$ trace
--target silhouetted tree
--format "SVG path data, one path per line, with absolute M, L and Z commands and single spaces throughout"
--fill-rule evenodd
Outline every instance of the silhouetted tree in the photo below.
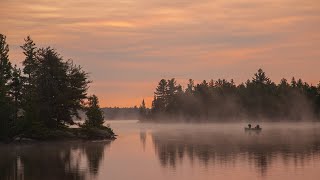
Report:
M 187 85 L 187 89 L 185 91 L 186 93 L 191 95 L 192 93 L 193 95 L 194 89 L 194 80 L 193 79 L 189 79 L 189 81 Z
M 141 120 L 145 120 L 147 117 L 147 110 L 144 99 L 143 100 L 139 108 L 139 119 Z
M 29 126 L 23 128 L 30 128 L 32 122 L 39 122 L 40 120 L 39 113 L 40 115 L 39 108 L 39 103 L 40 101 L 37 90 L 37 82 L 39 74 L 39 70 L 40 62 L 38 61 L 37 54 L 37 49 L 36 45 L 29 35 L 25 40 L 25 42 L 21 47 L 25 56 L 25 58 L 22 62 L 23 68 L 22 70 L 24 74 L 25 75 L 21 78 L 23 83 L 22 92 L 22 96 L 21 105 L 24 111 L 24 126 Z
M 154 114 L 157 114 L 164 113 L 166 108 L 167 103 L 166 100 L 166 95 L 167 81 L 165 79 L 161 79 L 159 83 L 154 94 L 155 94 L 155 97 L 152 104 L 153 105 L 152 110 Z
M 229 81 L 220 78 L 216 81 L 210 80 L 209 83 L 205 80 L 194 86 L 194 82 L 191 78 L 184 92 L 179 84 L 178 86 L 173 78 L 167 81 L 163 79 L 160 81 L 156 89 L 154 99 L 152 103 L 152 109 L 150 117 L 156 120 L 162 117 L 162 119 L 176 119 L 182 117 L 187 121 L 199 121 L 203 120 L 208 121 L 223 121 L 241 119 L 245 118 L 255 120 L 263 118 L 271 120 L 279 120 L 283 119 L 292 120 L 299 120 L 303 118 L 308 118 L 312 119 L 315 117 L 319 118 L 320 100 L 320 84 L 318 87 L 310 85 L 299 78 L 297 82 L 293 77 L 290 84 L 286 79 L 282 79 L 278 85 L 271 81 L 270 79 L 261 68 L 254 75 L 252 79 L 240 84 L 236 86 L 233 80 Z
M 14 115 L 12 104 L 12 99 L 10 95 L 10 84 L 12 76 L 12 67 L 10 62 L 8 52 L 9 54 L 9 47 L 7 43 L 6 42 L 6 36 L 0 34 L 0 139 L 6 138 L 10 133 L 11 129 L 13 125 L 13 113 Z
M 151 111 L 153 112 L 153 116 L 158 116 L 160 117 L 166 115 L 167 117 L 165 118 L 169 119 L 170 114 L 174 114 L 181 111 L 181 105 L 180 101 L 184 93 L 182 89 L 181 85 L 177 85 L 176 80 L 173 78 L 168 80 L 162 79 L 159 83 L 154 94 L 154 99 L 152 103 L 152 106 Z
M 179 99 L 180 101 L 179 96 L 182 92 L 182 88 L 181 85 L 177 85 L 176 80 L 173 78 L 169 80 L 167 80 L 167 83 L 165 93 L 165 98 L 166 106 L 165 110 L 167 114 L 177 113 L 179 110 L 180 106 Z
M 101 110 L 99 105 L 99 101 L 97 97 L 98 96 L 93 95 L 88 97 L 88 101 L 86 109 L 86 117 L 87 115 L 86 121 L 86 125 L 90 127 L 100 127 L 102 126 L 104 122 L 104 118 L 102 110 Z
M 12 79 L 10 83 L 10 94 L 13 99 L 14 109 L 14 121 L 17 121 L 18 119 L 18 113 L 21 108 L 22 92 L 23 85 L 21 73 L 21 70 L 15 65 L 12 72 Z
M 12 67 L 8 57 L 9 48 L 4 35 L 0 34 L 0 140 L 9 140 L 18 135 L 18 137 L 28 137 L 40 139 L 52 138 L 69 135 L 63 134 L 62 130 L 65 130 L 66 126 L 74 124 L 74 118 L 80 118 L 78 112 L 84 108 L 84 104 L 87 97 L 88 84 L 92 81 L 88 81 L 88 75 L 81 67 L 74 64 L 72 60 L 64 60 L 55 49 L 49 47 L 45 48 L 37 48 L 34 42 L 29 36 L 25 39 L 25 43 L 21 47 L 26 58 L 22 62 L 22 68 L 23 74 L 17 66 Z M 87 113 L 90 124 L 94 126 L 101 126 L 103 123 L 103 115 L 98 104 L 98 99 L 95 95 L 88 98 L 89 103 Z M 80 135 L 76 133 L 87 133 L 88 138 L 111 138 L 114 134 L 111 128 L 107 127 L 103 127 L 98 133 L 91 129 L 72 133 Z
M 209 113 L 209 108 L 211 100 L 210 89 L 209 91 L 209 86 L 206 80 L 203 80 L 202 83 L 196 85 L 195 90 L 195 94 L 196 98 L 197 98 L 202 102 L 202 106 L 200 110 L 201 110 L 200 114 L 202 114 L 202 118 L 207 119 L 208 119 Z
M 267 85 L 271 84 L 271 82 L 270 78 L 267 77 L 265 73 L 262 69 L 259 69 L 257 73 L 255 73 L 253 78 L 252 82 L 256 84 L 262 84 Z
M 297 83 L 294 77 L 293 77 L 291 81 L 291 87 L 295 88 L 297 85 Z
M 29 78 L 28 83 L 31 84 L 32 84 L 31 79 L 35 76 L 38 64 L 38 63 L 36 60 L 36 54 L 37 50 L 36 45 L 33 41 L 30 36 L 27 36 L 26 40 L 25 38 L 25 43 L 20 47 L 23 49 L 23 53 L 25 56 L 25 58 L 23 62 L 22 63 L 24 67 L 23 71 L 28 77 Z
M 90 81 L 87 80 L 87 73 L 82 70 L 80 66 L 76 66 L 70 61 L 64 61 L 60 55 L 51 47 L 38 49 L 36 60 L 38 64 L 36 67 L 34 76 L 35 86 L 34 84 L 36 99 L 36 108 L 38 112 L 36 116 L 40 121 L 44 122 L 47 127 L 52 128 L 56 128 L 65 123 L 69 124 L 73 124 L 73 117 L 78 117 L 78 110 L 82 107 L 83 101 L 86 97 L 87 86 Z

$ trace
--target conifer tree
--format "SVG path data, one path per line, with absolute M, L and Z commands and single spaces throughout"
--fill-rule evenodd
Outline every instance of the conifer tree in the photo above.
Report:
M 14 110 L 14 120 L 17 121 L 18 119 L 18 113 L 21 108 L 22 92 L 23 85 L 22 81 L 21 70 L 15 65 L 12 72 L 12 79 L 10 83 L 10 94 L 13 100 Z
M 25 55 L 25 58 L 23 62 L 22 63 L 24 67 L 23 72 L 25 74 L 28 76 L 28 84 L 32 84 L 31 79 L 32 81 L 33 77 L 36 73 L 37 68 L 36 56 L 36 52 L 37 50 L 36 45 L 29 35 L 27 38 L 23 40 L 25 40 L 25 41 L 24 45 L 20 46 L 23 50 L 23 54 Z
M 159 83 L 154 94 L 153 106 L 152 111 L 156 113 L 161 113 L 165 111 L 167 103 L 166 100 L 167 85 L 167 81 L 165 79 L 161 79 Z
M 24 111 L 24 119 L 26 123 L 30 125 L 30 123 L 35 122 L 40 122 L 39 113 L 39 97 L 37 91 L 36 85 L 37 75 L 39 75 L 39 63 L 37 60 L 37 49 L 36 45 L 29 35 L 26 39 L 24 39 L 25 42 L 21 47 L 25 56 L 25 58 L 22 62 L 23 68 L 22 70 L 25 76 L 21 78 L 23 82 L 22 95 L 23 97 L 21 101 L 21 105 Z
M 142 120 L 146 119 L 147 115 L 147 110 L 144 99 L 143 100 L 139 108 L 139 112 L 140 120 Z
M 78 110 L 81 109 L 83 102 L 86 98 L 86 94 L 90 81 L 87 80 L 87 73 L 83 71 L 81 67 L 73 64 L 72 61 L 64 61 L 62 57 L 51 47 L 39 49 L 37 53 L 37 60 L 38 64 L 36 78 L 35 82 L 37 102 L 37 106 L 39 110 L 39 116 L 40 120 L 45 122 L 46 126 L 50 128 L 56 128 L 62 124 L 73 124 L 73 117 L 78 117 Z
M 90 127 L 102 127 L 104 122 L 104 118 L 103 113 L 99 105 L 99 101 L 97 96 L 95 95 L 93 95 L 88 97 L 88 101 L 86 109 L 86 114 L 87 118 L 86 121 L 86 125 Z
M 12 76 L 12 68 L 11 64 L 9 60 L 9 47 L 7 43 L 6 42 L 6 36 L 0 34 L 0 139 L 9 137 L 10 129 L 11 129 L 13 125 L 13 115 L 12 100 L 10 96 L 10 83 Z

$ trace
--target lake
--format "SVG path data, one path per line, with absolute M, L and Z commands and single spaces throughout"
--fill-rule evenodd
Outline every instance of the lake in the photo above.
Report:
M 0 145 L 0 180 L 7 180 L 59 180 L 107 180 L 124 180 L 129 179 L 138 180 L 170 180 L 235 179 L 239 180 L 258 179 L 269 179 L 274 180 L 281 179 L 320 179 L 320 123 L 261 123 L 263 130 L 259 132 L 244 132 L 245 123 L 221 124 L 142 124 L 135 121 L 107 121 L 118 135 L 118 139 L 114 141 L 103 141 L 83 142 L 79 141 L 69 142 L 60 142 Z

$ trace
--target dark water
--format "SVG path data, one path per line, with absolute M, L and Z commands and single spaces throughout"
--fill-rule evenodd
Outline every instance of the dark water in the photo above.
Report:
M 179 124 L 160 125 L 156 124 L 140 124 L 135 121 L 113 121 L 109 123 L 119 135 L 118 139 L 112 142 L 105 141 L 87 142 L 41 143 L 32 144 L 0 146 L 0 180 L 10 179 L 39 180 L 45 179 L 59 180 L 92 179 L 103 180 L 107 179 L 118 180 L 134 179 L 145 180 L 179 179 L 183 180 L 200 179 L 309 179 L 320 179 L 320 123 L 262 124 L 263 130 L 259 133 L 254 132 L 246 133 L 243 129 L 244 124 L 203 124 L 199 125 L 189 124 L 185 125 Z

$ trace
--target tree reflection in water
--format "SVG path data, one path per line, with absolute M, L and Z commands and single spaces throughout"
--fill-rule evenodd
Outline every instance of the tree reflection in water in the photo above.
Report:
M 89 176 L 94 177 L 98 172 L 100 163 L 103 159 L 105 148 L 109 146 L 110 142 L 70 142 L 62 143 L 42 143 L 18 145 L 0 145 L 0 180 L 19 180 L 36 179 L 57 180 L 55 179 L 64 180 L 82 180 Z
M 281 159 L 285 166 L 292 162 L 296 166 L 302 166 L 310 159 L 320 156 L 320 131 L 316 129 L 302 130 L 297 129 L 293 130 L 282 130 L 276 129 L 259 133 L 231 132 L 227 133 L 223 131 L 192 131 L 186 130 L 176 131 L 156 131 L 151 133 L 152 138 L 156 153 L 163 167 L 176 168 L 177 161 L 182 162 L 187 157 L 193 165 L 196 160 L 206 167 L 218 165 L 233 165 L 244 162 L 254 166 L 263 177 L 266 174 L 268 169 L 276 159 Z
M 142 144 L 143 148 L 144 152 L 146 147 L 146 142 L 147 134 L 145 130 L 140 130 L 140 140 Z

